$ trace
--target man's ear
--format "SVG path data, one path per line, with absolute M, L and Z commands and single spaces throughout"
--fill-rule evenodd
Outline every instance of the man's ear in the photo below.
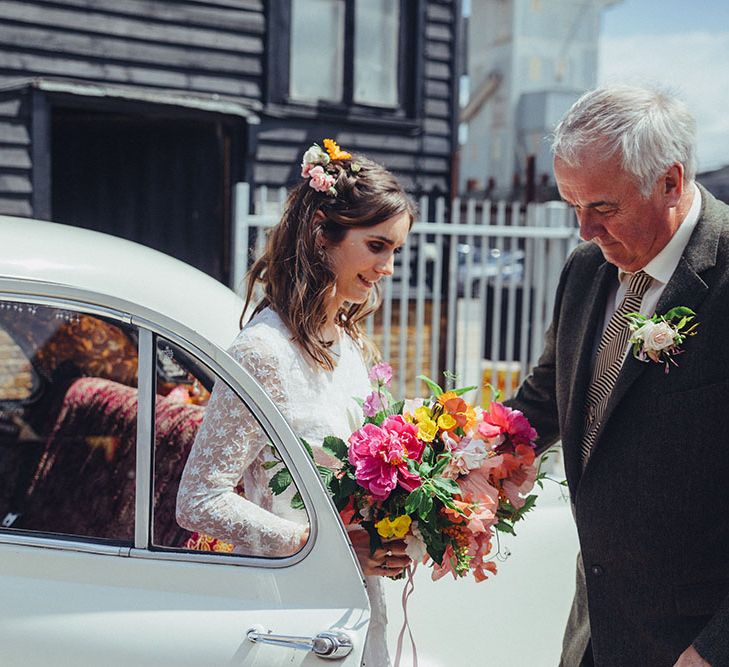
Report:
M 684 179 L 684 168 L 682 164 L 678 162 L 670 166 L 666 172 L 663 181 L 665 190 L 664 195 L 668 207 L 673 207 L 677 206 L 683 193 Z

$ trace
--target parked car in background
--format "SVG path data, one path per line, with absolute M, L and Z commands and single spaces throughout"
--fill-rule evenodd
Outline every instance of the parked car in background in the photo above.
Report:
M 490 247 L 476 244 L 458 243 L 457 248 L 458 268 L 458 296 L 473 296 L 480 288 L 480 282 L 483 281 L 492 286 L 498 283 L 502 285 L 521 284 L 524 276 L 524 259 L 525 255 L 523 250 L 502 250 L 496 247 Z
M 342 525 L 308 455 L 273 402 L 224 350 L 237 333 L 242 302 L 233 292 L 197 270 L 150 249 L 99 233 L 32 220 L 0 216 L 0 600 L 0 665 L 70 665 L 74 667 L 111 666 L 316 665 L 322 657 L 347 667 L 359 665 L 370 619 L 364 579 Z M 481 664 L 484 660 L 503 665 L 555 665 L 569 602 L 575 541 L 567 504 L 553 494 L 543 508 L 533 512 L 496 579 L 478 585 L 470 581 L 430 583 L 424 568 L 419 568 L 408 612 L 417 640 L 421 667 Z M 190 534 L 175 523 L 174 510 L 179 478 L 214 383 L 227 383 L 240 398 L 239 408 L 259 424 L 259 437 L 288 468 L 308 514 L 310 537 L 295 554 L 234 554 L 214 537 Z M 399 628 L 402 581 L 387 581 L 386 592 L 390 609 L 390 639 L 393 652 Z

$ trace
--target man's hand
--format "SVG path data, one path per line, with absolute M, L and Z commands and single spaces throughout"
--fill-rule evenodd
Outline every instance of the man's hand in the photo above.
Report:
M 710 663 L 703 659 L 693 646 L 691 644 L 679 657 L 677 661 L 675 662 L 674 667 L 711 667 Z

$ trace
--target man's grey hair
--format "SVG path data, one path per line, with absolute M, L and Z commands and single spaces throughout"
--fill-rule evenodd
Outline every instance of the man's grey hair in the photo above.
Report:
M 552 153 L 573 168 L 581 165 L 584 159 L 602 161 L 619 155 L 624 170 L 633 176 L 643 196 L 649 196 L 659 178 L 672 164 L 679 162 L 684 166 L 684 182 L 692 182 L 696 173 L 695 134 L 695 120 L 684 103 L 668 92 L 655 88 L 645 88 L 622 85 L 613 85 L 589 91 L 577 100 L 561 120 L 553 134 Z

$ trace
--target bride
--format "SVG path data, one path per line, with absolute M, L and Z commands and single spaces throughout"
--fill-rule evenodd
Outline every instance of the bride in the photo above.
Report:
M 270 232 L 264 254 L 250 269 L 244 315 L 251 304 L 256 283 L 263 286 L 263 297 L 228 351 L 254 376 L 278 406 L 299 437 L 312 444 L 317 463 L 332 466 L 332 460 L 320 447 L 327 434 L 346 439 L 362 422 L 362 412 L 354 397 L 363 397 L 371 391 L 366 367 L 375 361 L 375 351 L 361 330 L 362 320 L 379 306 L 378 280 L 393 273 L 394 256 L 405 242 L 414 218 L 414 205 L 396 180 L 383 166 L 341 150 L 333 140 L 325 139 L 325 150 L 314 143 L 303 156 L 302 181 L 291 190 L 280 222 Z M 290 495 L 272 496 L 265 464 L 266 444 L 253 436 L 257 429 L 235 409 L 239 399 L 221 382 L 215 388 L 181 479 L 177 501 L 177 520 L 182 527 L 232 543 L 236 552 L 252 555 L 286 555 L 297 552 L 309 537 L 306 513 L 291 507 Z M 380 576 L 397 574 L 410 563 L 403 540 L 394 540 L 370 554 L 369 537 L 360 527 L 350 527 L 349 535 L 366 578 L 372 613 L 364 664 L 380 667 L 389 664 L 385 635 L 386 616 Z M 235 491 L 240 483 L 245 490 L 245 498 Z

